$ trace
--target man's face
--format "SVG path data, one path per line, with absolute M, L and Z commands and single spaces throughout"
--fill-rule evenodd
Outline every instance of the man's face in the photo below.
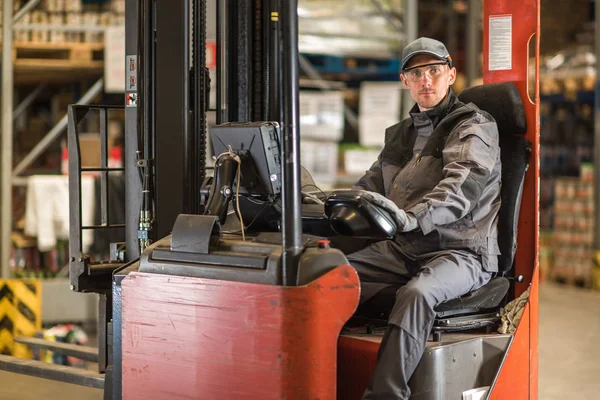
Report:
M 438 58 L 427 55 L 416 55 L 410 59 L 409 63 L 404 72 L 400 76 L 403 83 L 410 91 L 412 97 L 419 107 L 420 111 L 425 111 L 433 108 L 440 104 L 447 94 L 450 86 L 453 84 L 456 78 L 456 69 L 450 67 Z

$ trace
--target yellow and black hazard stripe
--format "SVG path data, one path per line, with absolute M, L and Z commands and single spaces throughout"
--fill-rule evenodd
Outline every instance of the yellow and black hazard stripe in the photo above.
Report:
M 26 346 L 13 341 L 13 337 L 26 336 L 35 336 L 36 332 L 41 329 L 41 282 L 38 280 L 20 280 L 13 279 L 9 280 L 0 280 L 0 354 L 12 355 L 23 358 L 32 358 L 32 351 Z

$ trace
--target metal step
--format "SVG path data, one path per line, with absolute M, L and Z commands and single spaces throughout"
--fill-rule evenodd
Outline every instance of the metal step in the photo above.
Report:
M 38 338 L 26 337 L 17 337 L 13 341 L 35 348 L 49 350 L 63 355 L 75 357 L 82 360 L 98 363 L 98 349 L 86 346 L 52 341 Z
M 46 363 L 41 361 L 23 359 L 4 355 L 0 355 L 0 370 L 42 378 L 57 381 L 100 389 L 104 389 L 104 375 L 89 370 L 60 365 Z

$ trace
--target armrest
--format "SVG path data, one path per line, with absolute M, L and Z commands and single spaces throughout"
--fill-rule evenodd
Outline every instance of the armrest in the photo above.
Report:
M 329 219 L 330 226 L 338 235 L 375 239 L 392 239 L 396 234 L 397 230 L 397 226 L 393 218 L 387 211 L 373 203 L 363 196 L 364 191 L 356 190 L 333 191 L 325 201 L 325 213 Z

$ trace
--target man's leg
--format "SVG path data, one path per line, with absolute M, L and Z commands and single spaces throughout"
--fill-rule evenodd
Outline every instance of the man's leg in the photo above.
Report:
M 397 292 L 395 305 L 390 315 L 389 324 L 380 347 L 376 369 L 363 398 L 371 400 L 409 399 L 410 393 L 408 382 L 422 357 L 427 339 L 431 330 L 435 315 L 434 307 L 443 302 L 467 293 L 480 287 L 490 280 L 491 274 L 483 269 L 479 257 L 467 251 L 447 251 L 426 260 L 419 273 Z
M 391 285 L 405 285 L 418 270 L 418 264 L 408 261 L 405 255 L 401 253 L 397 244 L 391 241 L 380 241 L 354 253 L 349 254 L 347 257 L 349 264 L 357 270 L 361 284 L 361 293 L 360 302 L 361 304 L 370 299 L 380 291 Z

